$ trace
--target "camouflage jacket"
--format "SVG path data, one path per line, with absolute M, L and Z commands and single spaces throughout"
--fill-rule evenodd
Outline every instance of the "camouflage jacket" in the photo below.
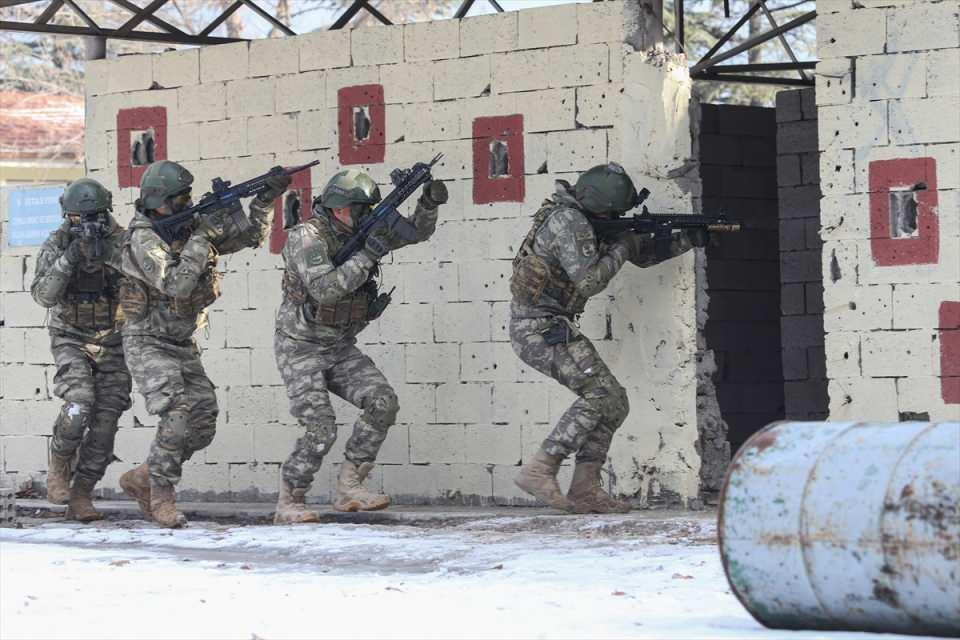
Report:
M 353 230 L 333 219 L 326 212 L 313 214 L 320 219 L 314 223 L 304 222 L 291 229 L 283 252 L 285 268 L 284 279 L 304 288 L 307 300 L 300 302 L 286 292 L 276 318 L 276 331 L 293 339 L 329 344 L 356 336 L 369 323 L 365 320 L 338 327 L 323 323 L 319 311 L 320 307 L 327 307 L 352 296 L 375 276 L 373 260 L 361 250 L 337 268 L 333 266 L 332 258 L 350 236 Z M 410 220 L 418 230 L 415 244 L 429 239 L 435 231 L 438 209 L 428 209 L 419 201 Z M 409 243 L 395 237 L 390 245 L 394 250 Z
M 671 257 L 682 254 L 691 247 L 685 236 L 676 236 L 661 242 L 650 238 L 644 239 L 646 247 L 642 256 L 631 258 L 628 244 L 619 240 L 608 244 L 598 241 L 592 226 L 572 196 L 559 188 L 551 199 L 545 201 L 535 217 L 534 225 L 515 261 L 514 273 L 511 283 L 513 294 L 511 313 L 514 318 L 532 318 L 558 315 L 573 316 L 582 312 L 587 299 L 603 291 L 628 259 L 639 267 L 651 266 Z M 545 263 L 546 269 L 539 276 L 546 279 L 545 285 L 536 286 L 537 292 L 532 296 L 523 288 L 532 278 L 522 278 L 521 254 L 528 249 Z
M 113 218 L 109 217 L 109 230 L 103 240 L 104 261 L 98 263 L 83 258 L 74 266 L 63 256 L 72 239 L 69 232 L 70 224 L 67 220 L 44 241 L 36 260 L 35 272 L 31 287 L 31 294 L 37 303 L 49 310 L 48 323 L 51 333 L 67 334 L 94 344 L 119 339 L 119 329 L 122 322 L 122 314 L 118 313 L 118 290 L 121 277 L 119 260 L 124 231 Z
M 209 215 L 210 223 L 222 231 L 212 243 L 205 237 L 195 234 L 169 245 L 160 238 L 152 228 L 150 218 L 141 212 L 137 212 L 125 237 L 122 252 L 122 271 L 127 277 L 121 297 L 125 315 L 124 335 L 147 335 L 174 342 L 184 342 L 190 339 L 196 330 L 206 325 L 206 307 L 219 296 L 219 275 L 216 269 L 218 256 L 260 246 L 269 234 L 274 208 L 273 203 L 265 204 L 254 198 L 249 205 L 250 227 L 245 231 L 238 228 L 224 210 Z

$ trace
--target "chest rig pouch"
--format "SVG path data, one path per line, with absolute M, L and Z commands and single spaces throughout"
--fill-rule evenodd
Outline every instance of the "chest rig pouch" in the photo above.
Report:
M 557 205 L 548 200 L 534 216 L 533 226 L 521 245 L 513 262 L 513 271 L 510 281 L 511 293 L 516 300 L 527 305 L 536 306 L 548 303 L 547 298 L 559 305 L 565 312 L 571 315 L 582 313 L 587 299 L 579 294 L 573 282 L 561 267 L 535 253 L 534 244 L 537 233 L 542 227 L 551 213 L 557 209 Z
M 120 274 L 107 266 L 100 264 L 89 266 L 82 266 L 74 270 L 60 306 L 59 317 L 63 323 L 85 329 L 99 331 L 115 327 L 122 317 L 119 311 L 119 290 L 121 278 Z

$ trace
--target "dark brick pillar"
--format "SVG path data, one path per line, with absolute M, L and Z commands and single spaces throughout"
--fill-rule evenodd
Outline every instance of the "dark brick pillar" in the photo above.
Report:
M 828 412 L 828 402 L 824 347 L 822 270 L 821 266 L 819 160 L 817 118 L 814 88 L 781 92 L 777 94 L 777 158 L 780 226 L 781 326 L 785 413 L 787 419 L 812 420 L 826 419 Z

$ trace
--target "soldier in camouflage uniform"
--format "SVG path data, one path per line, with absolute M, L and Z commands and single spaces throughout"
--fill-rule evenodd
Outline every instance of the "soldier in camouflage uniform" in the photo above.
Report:
M 213 384 L 205 375 L 193 334 L 207 323 L 205 309 L 219 297 L 218 256 L 260 246 L 269 233 L 273 212 L 273 200 L 282 194 L 291 181 L 285 175 L 268 180 L 270 191 L 251 200 L 248 228 L 242 229 L 222 210 L 202 218 L 169 246 L 152 228 L 151 218 L 173 214 L 191 206 L 192 174 L 176 162 L 162 161 L 150 165 L 143 176 L 135 215 L 122 246 L 122 267 L 126 276 L 120 298 L 126 320 L 123 332 L 123 343 L 131 373 L 145 399 L 148 413 L 160 416 L 156 435 L 146 463 L 120 476 L 121 488 L 135 499 L 146 516 L 167 527 L 181 527 L 187 520 L 176 508 L 174 488 L 182 474 L 182 463 L 211 443 L 215 432 L 218 406 Z
M 118 312 L 118 290 L 121 277 L 116 267 L 124 231 L 111 216 L 112 194 L 94 179 L 81 179 L 69 184 L 60 200 L 65 221 L 44 243 L 38 255 L 31 293 L 38 304 L 50 309 L 49 324 L 52 351 L 57 367 L 53 392 L 65 402 L 53 427 L 47 479 L 48 500 L 56 504 L 68 504 L 67 516 L 84 522 L 102 519 L 103 515 L 94 509 L 91 499 L 92 491 L 113 459 L 113 447 L 119 417 L 130 405 L 131 380 L 125 365 L 119 328 L 123 318 Z M 71 234 L 85 223 L 95 236 Z
M 372 178 L 359 171 L 346 169 L 333 176 L 314 205 L 312 217 L 291 230 L 284 250 L 283 301 L 276 318 L 275 356 L 288 393 L 291 411 L 305 430 L 283 465 L 275 523 L 317 522 L 318 514 L 305 508 L 305 496 L 324 457 L 336 440 L 337 430 L 329 396 L 331 391 L 363 410 L 348 441 L 338 479 L 334 508 L 341 511 L 374 510 L 389 506 L 389 496 L 367 491 L 362 485 L 398 412 L 398 397 L 374 363 L 355 346 L 355 336 L 383 310 L 384 294 L 377 295 L 378 260 L 407 243 L 383 231 L 370 235 L 364 248 L 336 268 L 331 259 L 382 196 Z M 448 201 L 445 184 L 432 180 L 425 185 L 411 220 L 417 231 L 416 243 L 427 240 L 435 231 L 438 206 Z
M 637 204 L 637 193 L 629 177 L 618 163 L 595 166 L 580 177 L 573 189 L 564 181 L 557 181 L 557 194 L 543 203 L 514 261 L 510 331 L 513 349 L 526 364 L 563 384 L 578 396 L 542 444 L 538 452 L 522 466 L 515 480 L 518 487 L 553 507 L 580 513 L 627 512 L 631 505 L 614 499 L 602 490 L 599 479 L 614 433 L 629 413 L 627 393 L 598 354 L 590 340 L 576 329 L 575 318 L 583 312 L 586 301 L 603 290 L 627 260 L 643 268 L 686 252 L 692 245 L 703 246 L 707 239 L 702 231 L 655 240 L 629 231 L 610 244 L 598 243 L 589 219 L 618 217 Z M 566 497 L 560 490 L 556 476 L 563 459 L 576 453 L 574 475 Z

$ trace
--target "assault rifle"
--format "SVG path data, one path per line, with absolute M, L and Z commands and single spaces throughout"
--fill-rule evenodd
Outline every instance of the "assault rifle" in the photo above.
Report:
M 240 199 L 259 195 L 268 189 L 267 180 L 272 177 L 282 175 L 289 176 L 319 164 L 319 159 L 303 165 L 286 168 L 279 166 L 274 167 L 266 173 L 236 185 L 215 177 L 212 182 L 212 191 L 202 196 L 199 203 L 178 213 L 156 218 L 151 221 L 154 231 L 168 244 L 176 240 L 196 218 L 224 209 L 242 231 L 250 227 L 249 219 L 244 215 Z
M 398 212 L 398 207 L 420 187 L 432 179 L 431 168 L 443 157 L 442 153 L 437 155 L 428 163 L 416 162 L 411 169 L 394 169 L 389 176 L 395 189 L 374 207 L 371 213 L 364 217 L 357 230 L 333 257 L 333 266 L 339 266 L 364 247 L 367 237 L 376 230 L 384 226 L 394 235 L 409 242 L 416 240 L 417 232 L 415 226 Z
M 601 219 L 590 217 L 590 221 L 598 240 L 610 242 L 622 233 L 628 231 L 660 237 L 669 237 L 673 232 L 688 229 L 703 229 L 709 232 L 740 232 L 743 226 L 741 222 L 727 219 L 722 213 L 715 216 L 692 214 L 669 214 L 651 213 L 644 204 L 641 213 L 617 219 Z M 651 192 L 644 187 L 639 193 L 634 206 L 641 205 Z
M 98 260 L 103 254 L 103 239 L 107 232 L 107 226 L 98 220 L 95 215 L 90 219 L 81 221 L 75 224 L 71 224 L 69 230 L 70 235 L 76 237 L 77 241 L 88 243 L 92 248 L 91 253 L 91 257 Z

